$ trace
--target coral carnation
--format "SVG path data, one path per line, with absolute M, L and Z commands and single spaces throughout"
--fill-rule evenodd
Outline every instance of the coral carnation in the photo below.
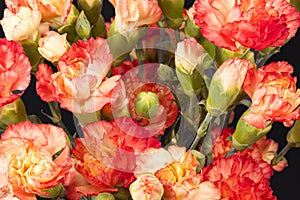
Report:
M 251 200 L 255 199 L 274 200 L 277 198 L 272 195 L 272 190 L 270 187 L 269 180 L 265 178 L 262 170 L 256 162 L 252 158 L 248 158 L 240 155 L 234 155 L 227 158 L 219 158 L 215 160 L 212 164 L 206 167 L 202 168 L 203 179 L 214 183 L 215 187 L 220 189 L 221 193 L 221 198 L 231 200 Z
M 239 1 L 233 0 L 202 0 L 196 2 L 194 6 L 196 11 L 194 16 L 196 24 L 200 26 L 202 34 L 210 41 L 221 47 L 234 51 L 238 50 L 239 44 L 246 47 L 253 48 L 256 50 L 262 50 L 268 47 L 275 47 L 282 46 L 286 41 L 294 36 L 300 24 L 299 12 L 286 0 L 243 0 Z
M 8 41 L 7 39 L 0 39 L 0 52 L 1 56 L 0 65 L 0 108 L 5 105 L 11 103 L 22 95 L 24 91 L 29 85 L 31 76 L 30 77 L 31 66 L 29 60 L 26 56 L 24 51 L 21 45 L 16 42 L 12 41 Z

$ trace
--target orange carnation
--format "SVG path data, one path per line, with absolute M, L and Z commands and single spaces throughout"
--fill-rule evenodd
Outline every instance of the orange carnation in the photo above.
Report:
M 259 166 L 252 158 L 248 158 L 240 155 L 234 155 L 227 158 L 219 158 L 214 160 L 213 164 L 203 168 L 202 169 L 203 180 L 213 182 L 216 188 L 220 189 L 221 193 L 221 199 L 234 200 L 250 200 L 257 199 L 272 200 L 276 200 L 276 197 L 272 195 L 272 191 L 268 178 L 265 177 L 263 171 Z
M 36 75 L 37 79 L 37 93 L 45 102 L 57 101 L 61 103 L 61 107 L 66 109 L 74 113 L 91 113 L 100 110 L 103 106 L 111 101 L 111 92 L 118 83 L 120 76 L 114 76 L 110 78 L 105 78 L 110 69 L 112 61 L 112 56 L 109 51 L 109 47 L 106 40 L 101 38 L 92 38 L 86 41 L 79 41 L 73 44 L 69 50 L 62 56 L 58 62 L 58 72 L 53 73 L 52 69 L 45 64 L 40 64 L 39 69 Z
M 62 129 L 52 125 L 40 124 L 33 124 L 30 122 L 23 122 L 16 125 L 10 125 L 1 136 L 0 145 L 0 198 L 5 198 L 6 195 L 14 196 L 20 199 L 36 200 L 36 195 L 52 198 L 56 197 L 55 191 L 49 192 L 45 191 L 45 190 L 54 188 L 62 182 L 70 167 L 69 163 L 70 159 L 70 150 L 66 140 L 66 134 Z M 59 193 L 61 188 L 57 188 Z M 52 158 L 58 156 L 54 159 Z
M 101 192 L 105 191 L 109 191 L 113 192 L 118 190 L 114 186 L 128 187 L 131 182 L 135 180 L 134 174 L 136 166 L 136 159 L 138 155 L 151 148 L 160 148 L 160 143 L 157 139 L 151 138 L 140 138 L 132 136 L 129 132 L 134 131 L 129 125 L 126 129 L 122 129 L 118 126 L 121 121 L 115 121 L 109 122 L 102 120 L 88 125 L 83 128 L 84 138 L 77 138 L 75 146 L 71 151 L 77 160 L 75 167 L 78 172 L 84 177 L 87 182 L 85 186 L 77 187 L 77 192 L 90 196 L 91 195 L 96 195 Z
M 218 46 L 234 51 L 237 51 L 239 46 L 240 45 L 257 50 L 262 50 L 268 47 L 275 47 L 282 46 L 286 41 L 294 36 L 300 24 L 300 16 L 298 11 L 286 0 L 242 0 L 238 1 L 234 0 L 202 0 L 196 2 L 194 5 L 196 10 L 194 17 L 196 24 L 201 28 L 200 30 L 204 37 Z
M 253 126 L 260 129 L 267 127 L 271 122 L 276 121 L 284 122 L 285 126 L 291 126 L 295 120 L 300 119 L 300 90 L 296 86 L 296 78 L 290 77 L 293 72 L 293 67 L 284 61 L 279 62 L 274 62 L 259 69 L 249 69 L 244 82 L 243 89 L 248 94 L 252 101 L 249 111 L 242 119 Z
M 242 151 L 237 151 L 235 154 L 244 156 L 248 158 L 251 158 L 257 162 L 262 170 L 266 178 L 270 178 L 273 173 L 272 168 L 273 167 L 274 170 L 279 171 L 283 170 L 287 165 L 286 161 L 282 161 L 276 165 L 272 166 L 271 166 L 271 162 L 272 160 L 275 156 L 277 152 L 278 148 L 278 143 L 277 143 L 271 139 L 267 139 L 267 138 L 268 137 L 264 136 L 261 138 L 253 144 L 252 143 L 252 147 Z M 225 157 L 226 153 L 231 150 L 232 146 L 229 137 L 233 135 L 234 131 L 234 128 L 223 128 L 222 133 L 215 143 L 212 150 L 213 158 L 215 159 Z
M 218 189 L 214 187 L 211 183 L 207 182 L 201 182 L 201 175 L 196 173 L 197 162 L 190 151 L 187 151 L 178 161 L 176 160 L 171 163 L 167 166 L 155 172 L 155 175 L 160 181 L 163 185 L 164 189 L 164 194 L 163 196 L 165 200 L 172 200 L 181 199 L 186 200 L 195 198 L 197 195 L 197 199 L 220 199 L 220 195 Z M 196 194 L 202 194 L 199 196 Z

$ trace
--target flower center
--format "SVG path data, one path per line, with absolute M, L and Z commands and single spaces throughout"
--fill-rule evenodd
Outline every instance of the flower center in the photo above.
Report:
M 7 177 L 10 182 L 14 185 L 23 185 L 25 191 L 30 193 L 34 190 L 39 189 L 35 185 L 37 179 L 45 179 L 45 177 L 51 176 L 50 169 L 55 168 L 55 164 L 52 160 L 51 155 L 47 152 L 33 146 L 33 143 L 29 142 L 17 148 L 12 150 L 14 152 L 10 152 L 11 156 L 9 164 L 9 168 L 7 172 Z
M 134 104 L 135 110 L 138 115 L 143 118 L 149 119 L 153 119 L 155 116 L 158 110 L 159 106 L 159 101 L 158 97 L 155 93 L 151 92 L 140 92 L 136 97 Z

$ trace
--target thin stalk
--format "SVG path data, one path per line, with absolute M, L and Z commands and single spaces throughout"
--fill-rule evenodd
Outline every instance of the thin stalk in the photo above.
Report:
M 57 125 L 63 129 L 67 134 L 70 141 L 71 148 L 73 148 L 75 146 L 75 142 L 74 138 L 68 130 L 64 123 L 63 123 L 61 119 L 58 123 L 57 121 Z
M 274 165 L 278 164 L 284 157 L 287 152 L 293 147 L 288 143 L 280 152 L 279 154 L 278 154 L 272 159 L 271 164 Z
M 212 116 L 207 113 L 205 118 L 201 123 L 197 131 L 197 134 L 190 148 L 191 149 L 196 149 L 197 146 L 202 137 L 205 136 L 207 130 L 210 123 L 212 119 Z
M 50 116 L 46 114 L 45 115 L 52 120 L 52 122 L 56 124 L 64 130 L 68 136 L 69 140 L 70 140 L 71 148 L 73 148 L 75 144 L 75 141 L 73 137 L 65 125 L 62 120 L 60 109 L 58 103 L 54 102 L 49 102 L 51 103 L 48 103 L 51 113 L 52 116 Z

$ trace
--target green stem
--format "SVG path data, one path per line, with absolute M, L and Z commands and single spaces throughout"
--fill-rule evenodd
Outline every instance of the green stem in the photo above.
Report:
M 205 136 L 207 130 L 210 123 L 212 119 L 212 116 L 207 113 L 205 118 L 201 123 L 197 131 L 197 134 L 190 148 L 191 149 L 195 149 L 197 146 L 200 140 L 203 136 Z
M 257 68 L 259 68 L 263 66 L 269 58 L 279 50 L 278 46 L 277 48 L 275 48 L 271 49 L 271 51 L 266 53 L 262 51 L 258 51 L 257 53 L 258 57 L 257 55 L 258 58 L 256 59 L 257 61 Z
M 278 154 L 272 159 L 271 164 L 274 165 L 278 164 L 284 157 L 287 152 L 293 147 L 288 143 L 280 152 L 279 154 Z
M 62 120 L 60 109 L 58 103 L 54 102 L 49 102 L 51 103 L 48 103 L 51 113 L 52 116 L 50 116 L 46 114 L 45 115 L 49 117 L 52 121 L 52 122 L 56 124 L 64 130 L 68 136 L 69 140 L 70 140 L 71 148 L 73 148 L 75 144 L 75 141 L 73 137 L 65 125 Z
M 68 130 L 64 123 L 62 121 L 58 121 L 60 122 L 57 122 L 57 125 L 63 129 L 66 133 L 67 134 L 70 141 L 71 148 L 73 148 L 75 146 L 75 142 L 74 138 Z

